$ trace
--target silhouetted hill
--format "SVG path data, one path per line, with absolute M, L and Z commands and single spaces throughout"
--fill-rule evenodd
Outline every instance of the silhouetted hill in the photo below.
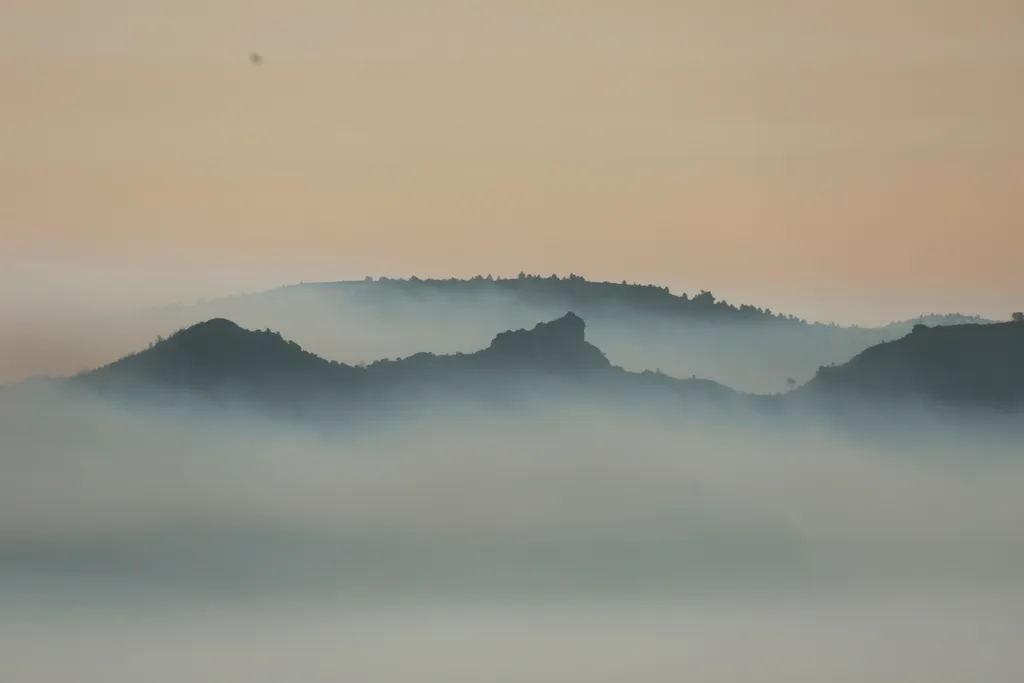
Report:
M 520 385 L 537 385 L 541 383 L 566 383 L 595 382 L 624 371 L 613 367 L 600 350 L 585 340 L 585 322 L 572 312 L 558 319 L 537 325 L 533 328 L 502 332 L 493 339 L 489 346 L 476 352 L 445 355 L 422 352 L 400 359 L 383 359 L 365 366 L 364 373 L 368 394 L 396 393 L 445 391 L 465 394 L 474 393 L 491 398 Z
M 561 318 L 547 323 L 541 323 L 531 330 L 506 331 L 497 335 L 488 348 L 477 354 L 484 362 L 494 366 L 528 364 L 532 367 L 561 372 L 595 371 L 610 368 L 611 364 L 597 347 L 585 341 L 585 321 L 571 312 Z
M 469 279 L 372 278 L 362 280 L 301 284 L 274 290 L 281 293 L 292 288 L 327 291 L 337 288 L 344 288 L 354 292 L 364 301 L 383 304 L 398 297 L 406 299 L 427 299 L 433 296 L 446 296 L 455 300 L 489 294 L 506 295 L 526 303 L 576 311 L 588 319 L 618 310 L 683 320 L 725 322 L 777 322 L 810 326 L 877 331 L 897 337 L 909 332 L 915 324 L 939 325 L 986 324 L 994 322 L 974 315 L 933 313 L 873 328 L 856 326 L 844 328 L 833 324 L 808 321 L 799 317 L 748 304 L 733 304 L 718 298 L 708 289 L 693 295 L 687 293 L 673 294 L 668 287 L 651 284 L 591 281 L 573 274 L 563 278 L 553 275 L 545 277 L 521 273 L 517 278 L 500 278 L 477 276 Z
M 648 406 L 670 397 L 696 399 L 719 405 L 728 402 L 768 410 L 787 405 L 805 405 L 832 398 L 875 404 L 908 399 L 951 405 L 1010 407 L 1024 404 L 1024 323 L 930 327 L 919 325 L 905 338 L 871 347 L 844 365 L 820 368 L 814 380 L 785 397 L 742 394 L 710 380 L 673 378 L 659 371 L 629 372 L 611 364 L 599 349 L 585 340 L 586 322 L 572 312 L 559 318 L 531 328 L 499 333 L 487 347 L 474 353 L 443 355 L 421 353 L 402 359 L 384 359 L 356 367 L 327 361 L 270 331 L 248 331 L 225 319 L 208 320 L 181 331 L 143 351 L 74 378 L 75 383 L 118 397 L 184 392 L 186 396 L 237 400 L 305 414 L 323 410 L 336 416 L 339 403 L 353 410 L 386 408 L 408 400 L 418 401 L 428 394 L 457 396 L 490 402 L 514 395 L 539 398 L 556 385 L 585 392 L 580 397 L 622 400 L 642 399 Z
M 149 341 L 158 331 L 178 328 L 202 319 L 227 318 L 253 330 L 270 326 L 318 355 L 351 364 L 377 357 L 406 357 L 422 352 L 445 353 L 487 346 L 495 330 L 532 326 L 538 320 L 550 320 L 570 309 L 587 321 L 588 338 L 618 364 L 634 371 L 658 367 L 670 375 L 687 377 L 696 372 L 746 391 L 767 393 L 785 390 L 790 378 L 799 385 L 808 381 L 819 366 L 845 362 L 872 345 L 905 336 L 919 320 L 901 321 L 879 328 L 805 322 L 751 305 L 725 303 L 710 292 L 689 295 L 653 285 L 588 281 L 580 277 L 541 277 L 525 274 L 519 278 L 423 279 L 379 279 L 297 284 L 261 292 L 142 312 L 115 323 L 122 331 L 115 346 L 97 332 L 111 352 L 119 355 Z M 954 324 L 983 321 L 960 315 L 921 317 L 928 324 Z
M 108 391 L 144 390 L 148 388 L 189 391 L 209 396 L 275 396 L 281 399 L 294 399 L 296 391 L 321 394 L 356 379 L 357 374 L 353 368 L 326 360 L 305 351 L 295 343 L 284 339 L 277 332 L 245 330 L 227 319 L 213 319 L 180 331 L 144 350 L 92 371 L 79 375 L 77 379 L 88 386 Z
M 930 327 L 975 324 L 992 324 L 994 321 L 975 315 L 966 315 L 958 313 L 948 314 L 937 314 L 933 313 L 906 320 L 892 322 L 879 329 L 885 333 L 886 338 L 879 341 L 887 341 L 904 336 L 912 331 L 915 326 L 923 324 Z
M 842 396 L 885 401 L 915 399 L 947 404 L 1010 407 L 1024 404 L 1024 324 L 1013 322 L 932 327 L 918 324 L 908 336 L 872 347 L 842 365 L 820 368 L 814 379 L 800 391 L 817 395 Z
M 227 398 L 298 409 L 300 405 L 337 403 L 364 404 L 378 400 L 396 401 L 430 392 L 458 393 L 491 399 L 515 389 L 549 387 L 556 383 L 620 396 L 670 392 L 675 395 L 716 399 L 737 396 L 736 392 L 708 380 L 678 380 L 658 372 L 631 373 L 612 365 L 599 349 L 585 340 L 585 320 L 571 312 L 558 319 L 538 324 L 533 328 L 502 332 L 483 350 L 466 354 L 436 355 L 424 352 L 402 359 L 386 359 L 355 367 L 324 360 L 273 332 L 245 330 L 229 320 L 215 319 L 186 328 L 140 352 L 74 378 L 76 384 L 117 396 L 136 396 L 147 391 L 161 396 L 172 393 L 219 399 Z
M 750 321 L 754 320 L 793 323 L 807 323 L 793 316 L 774 313 L 770 310 L 746 304 L 734 305 L 719 299 L 710 291 L 704 290 L 692 296 L 687 293 L 673 294 L 668 287 L 647 284 L 603 282 L 590 281 L 573 273 L 566 277 L 521 274 L 515 278 L 498 278 L 478 276 L 468 279 L 422 279 L 415 277 L 404 279 L 381 278 L 358 281 L 304 285 L 308 287 L 322 287 L 343 286 L 355 289 L 359 296 L 379 304 L 397 296 L 410 297 L 428 297 L 435 295 L 466 297 L 490 294 L 505 295 L 528 304 L 578 311 L 585 317 L 600 315 L 616 309 L 625 309 L 631 312 L 688 319 Z

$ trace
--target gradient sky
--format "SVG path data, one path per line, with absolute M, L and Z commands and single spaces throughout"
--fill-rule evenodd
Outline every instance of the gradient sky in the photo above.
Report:
M 1004 318 L 1024 306 L 1024 6 L 1017 0 L 781 0 L 489 0 L 5 0 L 0 11 L 0 250 L 9 261 L 106 267 L 129 265 L 172 278 L 188 268 L 228 272 L 263 273 L 266 280 L 330 279 L 375 274 L 432 276 L 570 271 L 599 279 L 653 281 L 683 292 L 709 288 L 729 298 L 824 318 L 832 306 L 885 319 L 934 310 L 976 312 Z M 264 54 L 263 67 L 249 65 L 250 50 Z

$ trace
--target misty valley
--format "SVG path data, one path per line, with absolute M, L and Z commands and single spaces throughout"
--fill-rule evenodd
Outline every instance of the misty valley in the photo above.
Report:
M 75 0 L 0 0 L 0 683 L 1024 683 L 1024 0 Z
M 1011 681 L 1024 670 L 1010 645 L 1024 630 L 1024 537 L 1020 534 L 1024 479 L 1024 322 L 935 315 L 883 328 L 843 328 L 717 301 L 710 293 L 683 299 L 656 287 L 522 276 L 506 280 L 375 280 L 304 285 L 185 306 L 100 316 L 25 374 L 8 359 L 10 382 L 0 388 L 0 680 L 167 681 L 201 680 L 536 681 Z

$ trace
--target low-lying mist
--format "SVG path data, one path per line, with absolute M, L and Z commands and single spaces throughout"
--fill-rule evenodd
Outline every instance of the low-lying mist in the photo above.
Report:
M 41 387 L 7 393 L 0 408 L 0 598 L 0 673 L 5 681 L 224 680 L 371 680 L 646 681 L 707 680 L 792 681 L 952 681 L 984 671 L 986 681 L 1012 680 L 1016 664 L 1005 644 L 1018 627 L 1024 548 L 1019 529 L 1024 473 L 1018 444 L 992 439 L 881 447 L 819 427 L 719 421 L 614 412 L 555 396 L 513 416 L 458 407 L 350 433 L 317 431 L 235 413 L 188 421 L 180 413 L 131 410 Z

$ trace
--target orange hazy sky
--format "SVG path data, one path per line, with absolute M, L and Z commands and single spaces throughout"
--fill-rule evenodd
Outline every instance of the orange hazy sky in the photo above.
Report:
M 738 300 L 814 314 L 812 302 L 842 302 L 890 313 L 961 309 L 1005 317 L 1024 306 L 1024 4 L 1018 0 L 590 0 L 4 0 L 0 13 L 0 253 L 7 258 L 85 264 L 143 263 L 172 273 L 176 261 L 317 279 L 378 274 L 452 275 L 575 272 L 594 278 L 659 282 L 682 292 L 708 287 Z M 250 51 L 263 53 L 264 66 L 249 64 Z

